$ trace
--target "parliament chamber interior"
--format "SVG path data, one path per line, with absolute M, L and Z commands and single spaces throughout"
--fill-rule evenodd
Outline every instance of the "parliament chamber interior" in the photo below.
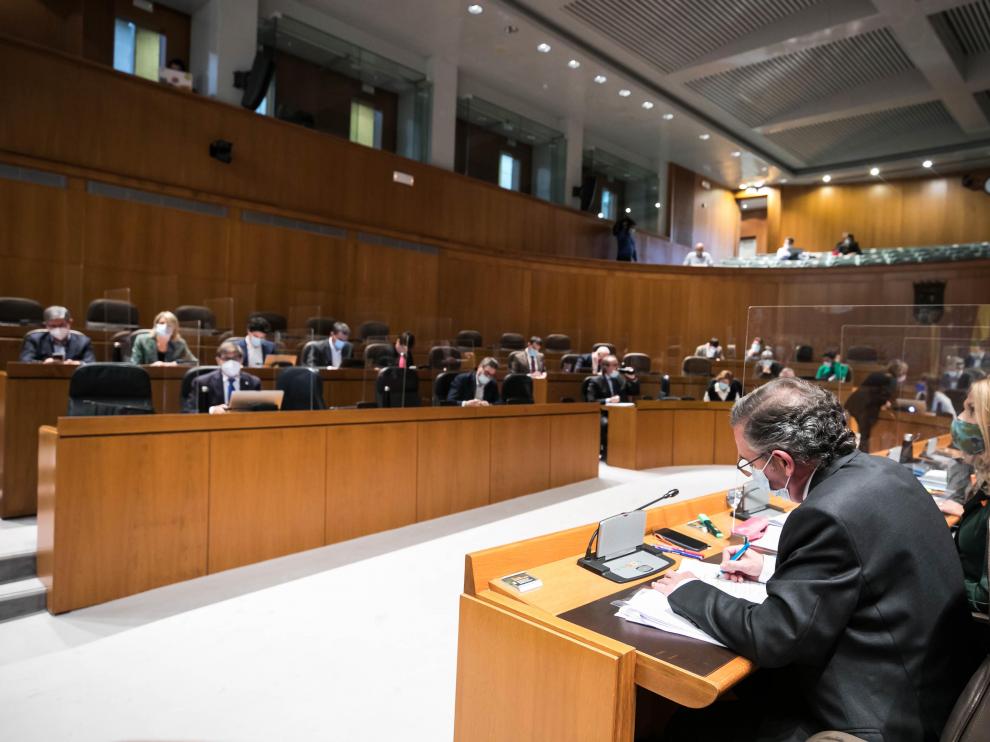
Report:
M 457 742 L 709 740 L 971 741 L 990 737 L 990 0 L 484 0 L 7 0 L 0 10 L 0 740 L 453 740 Z

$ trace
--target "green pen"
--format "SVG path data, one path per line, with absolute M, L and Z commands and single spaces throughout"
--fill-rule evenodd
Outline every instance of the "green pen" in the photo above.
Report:
M 724 538 L 724 534 L 714 525 L 707 515 L 703 513 L 699 513 L 698 519 L 705 527 L 708 530 L 710 534 L 719 539 Z

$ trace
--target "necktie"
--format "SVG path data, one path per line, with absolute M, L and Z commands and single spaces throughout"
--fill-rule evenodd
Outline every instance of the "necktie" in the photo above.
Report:
M 399 355 L 398 367 L 401 369 L 406 369 L 406 357 L 404 353 Z
M 530 371 L 535 373 L 537 369 L 536 368 L 536 357 L 533 355 L 529 355 L 530 363 Z
M 233 379 L 228 379 L 227 396 L 227 403 L 229 403 L 231 397 L 235 390 L 235 383 Z

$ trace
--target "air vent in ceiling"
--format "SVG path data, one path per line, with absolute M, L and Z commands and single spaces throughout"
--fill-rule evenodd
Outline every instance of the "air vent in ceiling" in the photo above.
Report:
M 959 50 L 964 56 L 968 56 L 990 52 L 990 0 L 980 0 L 980 1 L 952 8 L 929 17 L 933 26 L 946 44 Z

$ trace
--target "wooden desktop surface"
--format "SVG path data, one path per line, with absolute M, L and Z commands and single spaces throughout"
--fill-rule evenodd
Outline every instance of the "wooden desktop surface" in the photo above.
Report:
M 195 577 L 465 510 L 598 476 L 598 406 L 592 404 L 499 406 L 484 408 L 439 407 L 209 415 L 168 415 L 58 418 L 58 427 L 42 426 L 35 459 L 38 463 L 38 574 L 48 589 L 48 610 L 58 613 Z

